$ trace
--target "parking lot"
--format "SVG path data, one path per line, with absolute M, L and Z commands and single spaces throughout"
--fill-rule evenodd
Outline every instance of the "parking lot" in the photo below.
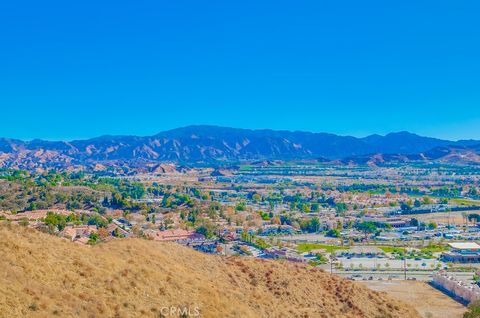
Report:
M 403 269 L 406 264 L 407 269 L 419 269 L 432 270 L 438 267 L 442 268 L 446 265 L 444 263 L 435 259 L 407 259 L 405 265 L 403 260 L 392 259 L 386 258 L 372 258 L 362 257 L 354 258 L 340 257 L 337 259 L 337 263 L 340 263 L 344 269 Z

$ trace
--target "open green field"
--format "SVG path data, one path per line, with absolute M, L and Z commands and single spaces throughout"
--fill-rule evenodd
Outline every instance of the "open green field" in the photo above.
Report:
M 383 251 L 385 253 L 403 253 L 405 252 L 405 248 L 400 247 L 386 246 L 375 246 L 377 247 Z
M 320 244 L 310 243 L 301 243 L 297 245 L 297 250 L 300 252 L 308 252 L 312 250 L 319 249 L 325 249 L 327 253 L 332 253 L 338 250 L 348 250 L 349 248 L 350 247 Z
M 458 205 L 469 206 L 480 206 L 480 200 L 464 199 L 450 199 L 450 202 Z

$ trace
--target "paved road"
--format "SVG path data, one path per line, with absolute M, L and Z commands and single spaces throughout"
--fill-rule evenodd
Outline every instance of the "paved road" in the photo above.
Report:
M 379 268 L 386 269 L 404 269 L 404 261 L 395 259 L 383 258 L 353 258 L 349 259 L 344 257 L 339 257 L 337 262 L 341 262 L 343 268 L 350 269 L 362 267 L 366 270 L 371 269 Z M 444 263 L 435 259 L 422 259 L 418 260 L 410 259 L 406 259 L 406 267 L 413 269 L 433 269 L 439 266 L 442 268 L 446 265 Z
M 404 280 L 405 276 L 404 272 L 400 271 L 381 271 L 383 272 L 375 271 L 339 271 L 334 269 L 332 273 L 339 275 L 343 277 L 348 278 L 355 280 L 370 280 L 370 276 L 372 280 Z M 406 279 L 412 279 L 422 281 L 431 281 L 433 272 L 431 271 L 407 271 Z M 473 275 L 473 272 L 452 272 L 451 274 L 459 279 L 467 281 L 472 279 Z

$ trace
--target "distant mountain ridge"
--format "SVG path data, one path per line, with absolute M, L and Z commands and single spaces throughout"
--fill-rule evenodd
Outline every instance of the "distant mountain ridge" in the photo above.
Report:
M 470 140 L 452 141 L 420 136 L 407 132 L 390 133 L 384 136 L 376 135 L 360 138 L 324 133 L 317 133 L 298 131 L 255 130 L 200 125 L 179 128 L 162 132 L 152 136 L 141 137 L 137 136 L 103 136 L 85 140 L 63 141 L 47 141 L 41 140 L 23 141 L 14 139 L 0 138 L 0 166 L 13 167 L 62 166 L 91 164 L 96 162 L 119 161 L 169 162 L 182 163 L 205 163 L 236 162 L 244 160 L 284 160 L 317 159 L 339 160 L 362 163 L 373 156 L 382 157 L 381 161 L 403 158 L 402 160 L 437 160 L 441 154 L 461 159 L 460 153 L 469 153 L 468 158 L 475 160 L 480 148 L 480 141 Z M 457 153 L 456 157 L 451 153 Z

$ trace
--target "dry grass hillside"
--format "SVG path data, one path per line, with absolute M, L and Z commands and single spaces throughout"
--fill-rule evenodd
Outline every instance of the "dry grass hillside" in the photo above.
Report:
M 306 266 L 288 263 L 240 258 L 224 258 L 202 254 L 177 245 L 136 239 L 117 240 L 91 247 L 78 245 L 31 229 L 10 225 L 0 225 L 0 317 L 169 317 L 169 307 L 189 310 L 190 316 L 195 316 L 197 307 L 202 317 L 418 317 L 417 312 L 409 306 L 392 299 L 386 295 Z

